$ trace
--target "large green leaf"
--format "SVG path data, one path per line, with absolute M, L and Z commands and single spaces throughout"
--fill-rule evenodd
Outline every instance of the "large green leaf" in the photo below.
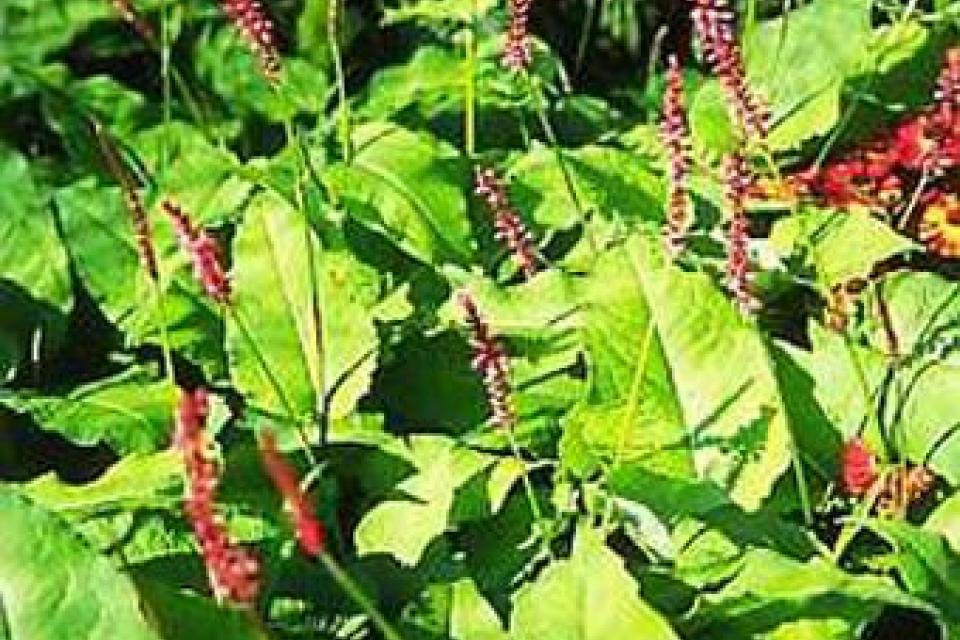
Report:
M 32 416 L 43 429 L 57 432 L 78 445 L 87 446 L 105 442 L 120 454 L 155 451 L 169 442 L 172 426 L 175 391 L 167 380 L 156 378 L 144 369 L 134 368 L 115 376 L 73 389 L 62 395 L 43 396 L 24 393 L 0 392 L 0 404 Z
M 354 135 L 356 155 L 349 165 L 334 165 L 324 175 L 335 199 L 359 222 L 384 235 L 412 256 L 430 264 L 465 263 L 472 254 L 471 230 L 466 213 L 465 191 L 471 181 L 466 164 L 456 153 L 454 149 L 424 133 L 415 133 L 393 125 L 371 124 L 359 128 Z
M 9 627 L 11 640 L 60 640 L 64 638 L 146 640 L 158 640 L 160 636 L 150 626 L 141 610 L 137 592 L 127 577 L 117 571 L 108 560 L 88 548 L 65 523 L 8 488 L 0 487 L 0 519 L 3 523 L 4 542 L 0 547 L 0 602 Z
M 679 638 L 663 617 L 638 596 L 639 585 L 623 567 L 622 560 L 606 546 L 602 536 L 592 529 L 581 527 L 578 531 L 571 556 L 550 565 L 535 582 L 520 589 L 515 596 L 510 626 L 511 636 L 517 640 L 538 640 L 545 637 L 554 640 L 605 640 L 611 638 L 643 638 L 647 640 L 674 639 Z
M 757 549 L 751 552 L 735 579 L 718 592 L 703 596 L 689 622 L 691 634 L 697 637 L 722 637 L 763 640 L 785 640 L 789 638 L 826 638 L 840 640 L 856 640 L 865 626 L 879 615 L 885 604 L 930 611 L 922 602 L 903 593 L 889 580 L 873 576 L 861 576 L 849 574 L 819 558 L 802 563 L 771 551 Z
M 234 244 L 235 301 L 227 323 L 231 373 L 236 386 L 261 410 L 300 419 L 326 409 L 331 419 L 341 418 L 349 414 L 368 387 L 378 354 L 378 339 L 373 320 L 384 310 L 404 311 L 388 299 L 380 309 L 381 287 L 378 273 L 358 262 L 351 254 L 341 250 L 324 250 L 305 218 L 274 192 L 261 192 L 248 206 Z
M 8 377 L 30 353 L 41 354 L 47 352 L 57 344 L 65 329 L 65 315 L 72 309 L 73 297 L 65 252 L 57 236 L 53 218 L 33 180 L 27 160 L 19 154 L 0 147 L 0 227 L 0 306 L 3 310 L 0 314 L 0 382 Z
M 82 281 L 108 318 L 119 327 L 129 345 L 160 344 L 162 335 L 159 327 L 165 323 L 171 347 L 181 351 L 201 364 L 210 375 L 216 376 L 223 372 L 222 322 L 214 303 L 204 295 L 194 276 L 189 259 L 179 248 L 167 223 L 158 215 L 152 216 L 153 239 L 165 276 L 162 304 L 158 304 L 153 285 L 140 264 L 131 217 L 124 205 L 119 188 L 100 186 L 93 178 L 86 178 L 56 192 L 56 201 L 65 241 L 72 261 Z

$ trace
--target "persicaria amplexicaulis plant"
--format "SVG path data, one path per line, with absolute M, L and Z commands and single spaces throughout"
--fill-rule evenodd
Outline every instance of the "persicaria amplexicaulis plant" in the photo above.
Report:
M 734 13 L 727 0 L 691 0 L 694 5 L 692 16 L 695 30 L 705 59 L 725 90 L 735 121 L 748 135 L 763 137 L 768 133 L 770 116 L 766 104 L 748 84 L 742 53 L 737 41 Z
M 528 69 L 532 62 L 532 48 L 528 31 L 529 25 L 529 16 L 532 0 L 509 0 L 509 19 L 503 56 L 503 64 L 511 70 L 518 71 Z
M 251 49 L 258 57 L 264 75 L 270 82 L 275 82 L 279 75 L 281 67 L 280 57 L 277 47 L 273 24 L 266 14 L 260 0 L 222 0 L 221 5 L 224 12 L 231 20 L 244 37 Z
M 182 454 L 186 476 L 185 511 L 194 530 L 207 571 L 210 584 L 218 600 L 249 606 L 256 600 L 260 586 L 260 561 L 254 554 L 231 539 L 223 520 L 216 512 L 216 494 L 219 481 L 220 467 L 215 457 L 212 444 L 205 431 L 209 405 L 206 391 L 200 388 L 192 391 L 182 391 L 177 409 L 174 445 Z
M 516 209 L 511 206 L 505 185 L 492 168 L 477 170 L 475 181 L 475 193 L 485 201 L 492 213 L 496 239 L 505 245 L 527 278 L 532 277 L 538 270 L 539 262 L 533 236 L 520 217 Z
M 745 314 L 750 314 L 760 306 L 752 290 L 749 257 L 749 220 L 746 214 L 746 199 L 751 186 L 750 168 L 743 155 L 737 153 L 726 157 L 724 161 L 726 200 L 730 215 L 727 239 L 726 285 L 740 311 Z
M 689 127 L 684 106 L 682 70 L 676 56 L 672 55 L 668 60 L 667 81 L 660 132 L 663 143 L 668 155 L 668 203 L 666 231 L 666 243 L 668 251 L 675 256 L 682 252 L 692 217 L 692 203 L 689 191 L 689 181 L 692 164 L 692 156 Z
M 472 297 L 466 292 L 460 292 L 456 297 L 470 331 L 469 343 L 473 352 L 471 363 L 474 370 L 481 376 L 486 393 L 488 404 L 491 411 L 491 421 L 497 428 L 510 429 L 516 424 L 516 415 L 513 405 L 511 384 L 509 378 L 509 361 L 505 350 L 500 342 L 494 336 L 488 323 L 481 313 Z
M 285 507 L 291 518 L 296 536 L 301 548 L 308 556 L 316 557 L 325 552 L 326 540 L 326 530 L 324 525 L 317 517 L 309 498 L 301 487 L 297 472 L 278 450 L 275 436 L 270 432 L 266 432 L 261 435 L 259 443 L 263 466 L 283 499 Z
M 204 229 L 196 226 L 182 208 L 169 200 L 162 202 L 162 208 L 174 227 L 181 249 L 190 256 L 196 277 L 208 295 L 220 303 L 228 304 L 230 300 L 231 288 L 229 276 L 223 265 L 218 244 Z

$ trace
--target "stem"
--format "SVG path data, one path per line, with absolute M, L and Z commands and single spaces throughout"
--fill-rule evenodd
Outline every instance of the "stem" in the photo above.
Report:
M 511 425 L 506 430 L 512 454 L 515 459 L 522 467 L 523 471 L 521 476 L 521 480 L 535 523 L 534 531 L 540 539 L 546 552 L 550 558 L 555 557 L 547 539 L 540 536 L 540 527 L 545 519 L 538 503 L 533 485 L 531 481 L 526 463 L 522 456 L 520 448 Z
M 345 162 L 349 163 L 352 159 L 353 154 L 349 106 L 347 102 L 346 84 L 339 41 L 340 0 L 328 0 L 327 31 L 328 43 L 334 63 L 338 98 L 338 131 L 340 139 L 342 156 Z
M 160 65 L 162 100 L 162 114 L 163 124 L 165 129 L 169 127 L 171 120 L 172 98 L 170 73 L 171 67 L 170 18 L 170 8 L 167 3 L 163 3 L 160 9 Z M 160 143 L 160 156 L 158 164 L 158 174 L 168 160 L 167 152 L 168 148 L 165 136 L 161 136 Z
M 166 308 L 163 297 L 163 289 L 159 277 L 156 279 L 151 279 L 153 283 L 153 290 L 155 298 L 155 311 L 157 315 L 157 319 L 156 323 L 159 331 L 162 355 L 164 364 L 165 374 L 171 385 L 171 388 L 175 390 L 177 386 L 173 358 L 169 338 L 169 332 L 167 324 Z
M 476 67 L 477 61 L 476 26 L 477 0 L 471 0 L 471 21 L 466 32 L 466 73 L 464 133 L 466 155 L 471 158 L 475 155 L 476 147 Z
M 337 584 L 359 607 L 369 618 L 374 625 L 380 632 L 385 640 L 404 640 L 400 634 L 382 614 L 362 589 L 328 552 L 323 552 L 318 557 L 321 563 Z

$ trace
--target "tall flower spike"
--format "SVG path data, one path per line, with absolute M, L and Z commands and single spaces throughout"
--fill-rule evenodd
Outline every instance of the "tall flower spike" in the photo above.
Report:
M 503 64 L 511 70 L 518 71 L 528 69 L 533 61 L 532 50 L 528 29 L 529 17 L 532 0 L 509 0 L 509 21 L 503 57 Z
M 129 171 L 121 160 L 115 144 L 110 136 L 99 122 L 93 122 L 93 133 L 98 141 L 107 169 L 120 186 L 126 207 L 131 216 L 134 229 L 134 235 L 141 264 L 151 279 L 155 282 L 159 280 L 159 274 L 158 263 L 153 243 L 150 221 L 134 180 Z
M 861 438 L 857 438 L 845 443 L 841 452 L 840 469 L 840 476 L 841 485 L 845 493 L 851 496 L 861 496 L 871 489 L 879 477 L 876 457 Z
M 258 558 L 249 550 L 236 544 L 230 537 L 222 518 L 216 512 L 215 502 L 220 470 L 212 451 L 212 445 L 204 430 L 209 408 L 207 394 L 203 389 L 182 392 L 177 409 L 174 445 L 182 453 L 186 475 L 185 511 L 195 532 L 211 586 L 218 600 L 249 606 L 256 600 L 260 584 L 260 564 Z
M 460 292 L 458 296 L 458 302 L 464 314 L 466 323 L 471 331 L 470 343 L 473 353 L 471 364 L 474 369 L 482 378 L 492 416 L 491 421 L 497 428 L 510 429 L 516 424 L 516 416 L 512 400 L 512 389 L 509 379 L 509 362 L 505 351 L 499 341 L 494 337 L 488 324 L 481 314 L 473 298 L 467 292 Z
M 263 465 L 268 475 L 283 498 L 285 506 L 292 520 L 295 532 L 300 545 L 304 552 L 311 557 L 318 557 L 325 551 L 326 537 L 326 530 L 323 524 L 317 517 L 308 497 L 301 489 L 296 471 L 277 449 L 275 436 L 270 432 L 265 432 L 260 439 L 260 449 Z
M 749 221 L 746 214 L 746 198 L 750 188 L 750 171 L 745 158 L 738 153 L 725 158 L 726 188 L 726 198 L 731 216 L 728 235 L 728 250 L 726 274 L 727 280 L 726 284 L 741 312 L 746 315 L 755 311 L 759 305 L 752 291 L 748 249 L 749 233 Z
M 676 56 L 672 54 L 668 60 L 667 83 L 664 99 L 663 116 L 660 128 L 662 140 L 668 154 L 669 166 L 669 189 L 666 231 L 666 246 L 673 257 L 682 252 L 686 241 L 686 234 L 692 220 L 692 204 L 689 192 L 689 179 L 692 165 L 689 127 L 684 107 L 682 70 Z
M 726 92 L 735 120 L 747 134 L 763 138 L 768 133 L 770 116 L 767 105 L 751 88 L 747 82 L 742 53 L 737 43 L 734 22 L 735 16 L 729 5 L 729 0 L 691 0 L 694 4 L 692 15 L 694 26 L 705 58 Z
M 163 210 L 173 224 L 181 249 L 189 255 L 193 264 L 195 275 L 202 285 L 207 294 L 217 301 L 226 304 L 230 303 L 231 287 L 229 277 L 221 261 L 219 248 L 215 240 L 202 229 L 195 226 L 183 210 L 173 202 L 166 200 L 162 204 Z
M 492 213 L 496 239 L 506 246 L 528 279 L 538 271 L 539 262 L 533 237 L 515 209 L 511 206 L 505 185 L 498 177 L 493 169 L 488 168 L 477 171 L 475 179 L 475 194 L 484 199 Z
M 243 35 L 250 47 L 259 59 L 264 76 L 271 82 L 275 82 L 279 75 L 281 66 L 279 53 L 277 49 L 273 24 L 264 11 L 260 0 L 221 0 L 221 5 L 224 12 Z

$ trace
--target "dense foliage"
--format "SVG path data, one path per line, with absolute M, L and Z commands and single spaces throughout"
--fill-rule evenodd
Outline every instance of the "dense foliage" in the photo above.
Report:
M 472 640 L 960 638 L 960 273 L 960 1 L 748 0 L 380 0 L 3 0 L 0 17 L 0 638 L 15 640 L 406 638 Z

